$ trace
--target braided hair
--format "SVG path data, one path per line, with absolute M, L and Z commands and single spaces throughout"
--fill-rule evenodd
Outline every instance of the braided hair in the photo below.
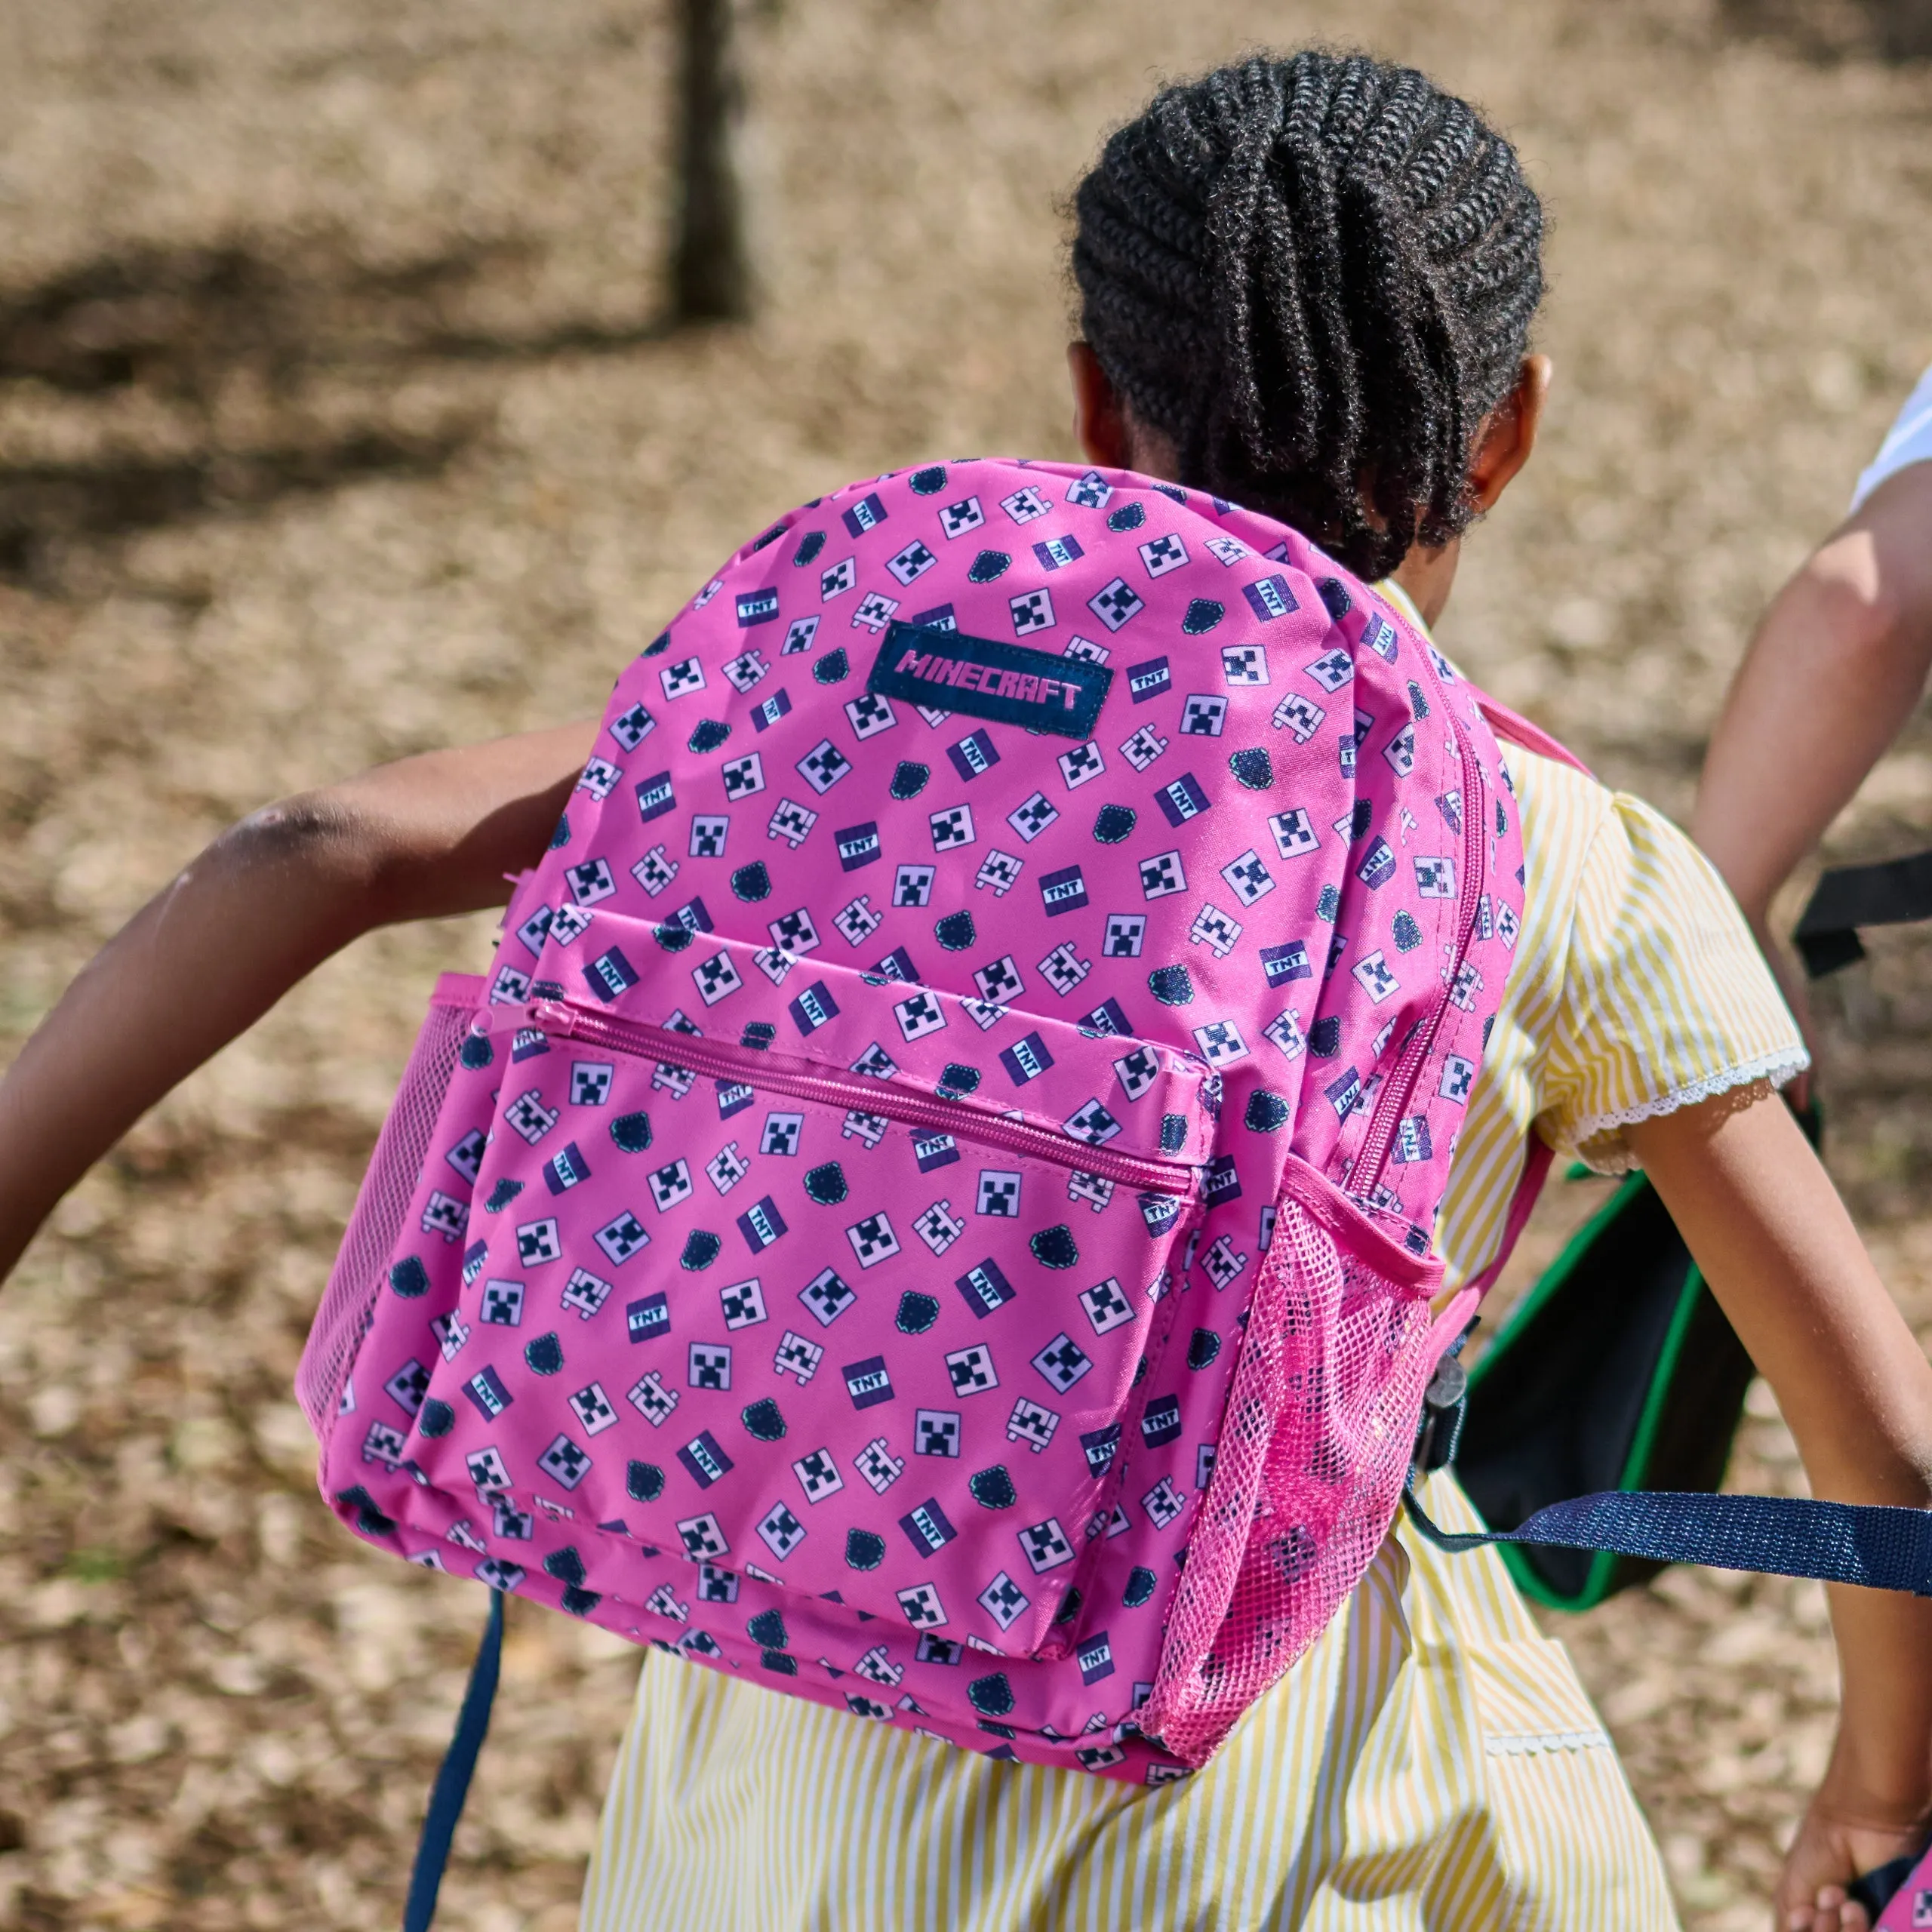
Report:
M 1542 291 L 1540 206 L 1510 146 L 1466 104 L 1405 67 L 1311 49 L 1284 59 L 1256 57 L 1160 93 L 1140 117 L 1115 132 L 1077 191 L 1072 260 L 1085 337 L 1110 382 L 1138 419 L 1175 443 L 1180 481 L 1233 498 L 1291 525 L 1366 579 L 1388 574 L 1415 543 L 1435 546 L 1466 528 L 1473 514 L 1465 481 L 1477 429 L 1515 386 Z

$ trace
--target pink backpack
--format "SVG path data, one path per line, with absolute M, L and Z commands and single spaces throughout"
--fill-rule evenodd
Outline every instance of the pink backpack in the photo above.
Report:
M 1518 932 L 1524 874 L 1513 799 L 1475 694 L 1391 608 L 1291 531 L 1232 505 L 1130 473 L 974 460 L 861 481 L 787 516 L 737 554 L 620 678 L 593 756 L 542 865 L 518 884 L 491 978 L 443 980 L 377 1150 L 299 1374 L 328 1500 L 355 1532 L 399 1555 L 537 1600 L 752 1681 L 986 1752 L 1159 1785 L 1198 1767 L 1334 1615 L 1388 1531 L 1409 1467 L 1425 1386 L 1475 1291 L 1433 1318 L 1435 1217 Z

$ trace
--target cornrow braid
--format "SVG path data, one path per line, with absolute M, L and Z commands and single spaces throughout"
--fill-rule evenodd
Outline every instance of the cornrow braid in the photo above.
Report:
M 1542 210 L 1511 146 L 1469 108 L 1413 69 L 1309 50 L 1281 60 L 1257 57 L 1161 92 L 1139 118 L 1114 133 L 1076 192 L 1072 267 L 1082 301 L 1081 328 L 1112 383 L 1140 420 L 1174 441 L 1182 481 L 1235 499 L 1292 525 L 1363 577 L 1387 575 L 1415 543 L 1434 546 L 1466 527 L 1472 514 L 1465 479 L 1477 429 L 1515 385 L 1542 291 Z

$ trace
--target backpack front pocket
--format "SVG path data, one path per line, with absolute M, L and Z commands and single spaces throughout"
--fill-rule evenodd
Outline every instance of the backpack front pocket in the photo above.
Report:
M 602 1532 L 576 1541 L 587 1587 L 622 1595 L 626 1542 L 681 1552 L 715 1578 L 746 1574 L 950 1640 L 1023 1655 L 1052 1651 L 1081 1554 L 1108 1520 L 1121 1457 L 1165 1335 L 1178 1244 L 1194 1218 L 1204 1071 L 1168 1049 L 708 938 L 697 962 L 648 927 L 611 920 L 574 960 L 546 952 L 532 1004 L 478 1016 L 499 1046 L 496 1124 L 478 1174 L 460 1285 L 407 1454 L 426 1483 L 446 1493 L 475 1492 L 492 1553 L 511 1560 L 536 1514 Z M 702 995 L 723 983 L 735 995 L 727 1029 Z

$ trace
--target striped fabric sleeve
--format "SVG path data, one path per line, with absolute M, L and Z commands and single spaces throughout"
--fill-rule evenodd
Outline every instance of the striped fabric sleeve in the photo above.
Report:
M 1602 1173 L 1621 1173 L 1634 1164 L 1623 1129 L 1758 1078 L 1782 1084 L 1809 1064 L 1801 1036 L 1736 903 L 1709 863 L 1681 832 L 1641 801 L 1617 793 L 1592 840 L 1579 884 L 1562 996 L 1555 1017 L 1542 1086 L 1539 1130 L 1561 1155 L 1574 1155 Z

